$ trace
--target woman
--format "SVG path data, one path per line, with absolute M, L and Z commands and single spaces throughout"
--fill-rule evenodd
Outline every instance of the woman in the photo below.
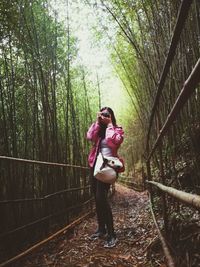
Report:
M 92 184 L 93 191 L 95 196 L 95 200 L 97 217 L 98 226 L 97 231 L 89 238 L 94 239 L 100 238 L 107 234 L 107 240 L 103 247 L 111 248 L 115 246 L 117 241 L 115 232 L 114 232 L 112 212 L 108 200 L 108 191 L 111 185 L 100 181 L 93 177 L 93 174 L 95 163 L 100 150 L 103 156 L 109 156 L 117 157 L 117 151 L 120 145 L 123 141 L 123 135 L 124 133 L 122 128 L 116 125 L 116 121 L 113 110 L 108 107 L 104 107 L 97 114 L 97 118 L 96 122 L 92 124 L 87 133 L 87 139 L 93 142 L 93 146 L 89 154 L 88 161 L 91 168 Z

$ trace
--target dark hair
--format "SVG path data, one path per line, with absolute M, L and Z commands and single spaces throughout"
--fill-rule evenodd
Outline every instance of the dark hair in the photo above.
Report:
M 116 126 L 116 119 L 114 113 L 112 109 L 108 107 L 104 107 L 100 109 L 100 112 L 104 111 L 105 110 L 106 110 L 110 113 L 111 117 L 111 119 L 113 126 Z M 102 138 L 105 138 L 105 134 L 107 126 L 102 124 L 99 132 L 99 136 Z
M 109 107 L 104 107 L 100 109 L 101 112 L 105 110 L 106 110 L 110 113 L 111 117 L 111 119 L 113 126 L 116 126 L 116 120 L 113 110 Z

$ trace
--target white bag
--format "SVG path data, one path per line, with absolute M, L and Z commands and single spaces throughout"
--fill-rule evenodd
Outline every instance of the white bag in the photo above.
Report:
M 115 169 L 120 168 L 123 166 L 122 162 L 116 157 L 104 157 L 103 158 L 102 153 L 99 153 L 97 157 L 97 158 L 94 170 L 94 174 L 95 178 L 105 183 L 107 183 L 111 184 L 115 182 L 117 177 L 117 174 Z

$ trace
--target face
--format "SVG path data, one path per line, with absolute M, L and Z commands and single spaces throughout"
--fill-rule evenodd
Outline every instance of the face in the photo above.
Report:
M 111 115 L 107 109 L 102 110 L 99 114 L 99 120 L 100 124 L 104 125 L 108 125 L 111 121 Z
M 108 110 L 106 109 L 102 111 L 101 112 L 101 116 L 105 118 L 110 118 L 111 116 Z

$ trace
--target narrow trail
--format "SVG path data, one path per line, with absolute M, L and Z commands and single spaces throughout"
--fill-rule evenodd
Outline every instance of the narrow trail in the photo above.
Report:
M 26 267 L 47 266 L 60 267 L 64 266 L 71 267 L 86 267 L 115 266 L 122 267 L 135 266 L 139 267 L 160 266 L 161 262 L 157 261 L 156 265 L 151 265 L 148 255 L 148 250 L 152 245 L 156 239 L 156 231 L 154 227 L 148 207 L 148 197 L 146 192 L 139 193 L 116 183 L 116 192 L 111 201 L 113 211 L 114 221 L 116 231 L 118 240 L 117 246 L 111 249 L 103 248 L 104 239 L 92 241 L 89 240 L 89 236 L 93 233 L 96 228 L 96 217 L 94 216 L 81 223 L 70 232 L 68 232 L 50 242 L 39 250 L 33 253 L 15 266 Z M 152 251 L 151 253 L 151 264 L 152 262 Z

